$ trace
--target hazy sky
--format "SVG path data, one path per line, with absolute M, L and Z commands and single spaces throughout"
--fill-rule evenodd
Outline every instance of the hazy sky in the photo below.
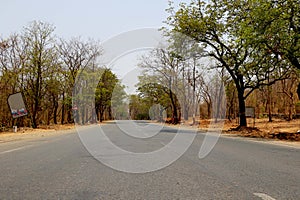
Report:
M 25 0 L 1 0 L 0 25 L 0 36 L 5 37 L 14 32 L 18 32 L 31 21 L 36 20 L 40 20 L 54 24 L 57 27 L 55 33 L 60 36 L 68 38 L 72 36 L 81 36 L 85 38 L 91 37 L 102 41 L 122 32 L 134 29 L 148 27 L 160 27 L 163 25 L 162 21 L 166 19 L 167 15 L 165 10 L 168 6 L 167 0 L 82 0 Z M 176 5 L 181 0 L 176 0 Z
M 0 0 L 1 4 L 0 19 L 0 37 L 7 37 L 12 33 L 19 32 L 32 21 L 39 20 L 53 24 L 56 27 L 55 34 L 60 37 L 67 39 L 74 37 L 80 36 L 85 39 L 90 38 L 103 42 L 119 34 L 124 32 L 142 28 L 159 28 L 163 26 L 163 22 L 168 16 L 165 10 L 168 6 L 168 0 L 78 0 Z M 139 62 L 134 54 L 124 56 L 118 60 L 116 60 L 111 68 L 124 82 L 127 86 L 130 93 L 134 91 L 134 86 L 137 82 L 137 77 L 136 64 Z M 173 0 L 176 6 L 180 2 L 189 0 Z

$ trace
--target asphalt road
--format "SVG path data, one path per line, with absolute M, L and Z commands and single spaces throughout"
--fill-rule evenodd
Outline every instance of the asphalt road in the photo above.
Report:
M 221 137 L 212 152 L 203 159 L 198 159 L 198 153 L 204 137 L 203 133 L 198 133 L 192 145 L 179 159 L 169 166 L 158 171 L 140 174 L 125 173 L 114 170 L 102 164 L 89 153 L 81 142 L 78 135 L 74 132 L 53 137 L 46 137 L 0 144 L 0 199 L 141 199 L 264 199 L 268 200 L 277 199 L 300 199 L 300 148 L 287 147 L 235 138 Z M 112 122 L 102 127 L 109 136 L 110 140 L 121 148 L 135 152 L 141 152 L 154 151 L 171 141 L 176 133 L 175 129 L 165 127 L 158 135 L 148 139 L 137 139 L 121 134 L 123 132 Z M 94 130 L 90 128 L 85 128 L 87 133 Z

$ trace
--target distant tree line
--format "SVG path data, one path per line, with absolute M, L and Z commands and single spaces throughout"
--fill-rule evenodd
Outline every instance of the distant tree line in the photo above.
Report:
M 14 124 L 21 126 L 31 126 L 36 127 L 39 125 L 74 123 L 74 114 L 78 113 L 79 107 L 72 105 L 72 94 L 77 75 L 82 72 L 85 68 L 92 68 L 96 71 L 103 70 L 102 77 L 94 77 L 100 80 L 95 95 L 95 101 L 96 105 L 95 112 L 96 120 L 112 119 L 110 104 L 112 91 L 115 86 L 119 87 L 119 91 L 124 91 L 117 78 L 109 69 L 106 69 L 97 62 L 102 54 L 102 49 L 99 42 L 92 40 L 84 40 L 80 38 L 74 38 L 67 40 L 58 37 L 54 35 L 55 27 L 51 24 L 38 21 L 34 21 L 24 28 L 21 33 L 12 34 L 7 38 L 0 38 L 0 123 L 4 126 L 10 126 Z M 22 91 L 30 114 L 30 117 L 13 120 L 11 116 L 7 101 L 7 95 Z M 84 111 L 81 111 L 81 123 L 85 124 L 92 119 L 84 118 Z

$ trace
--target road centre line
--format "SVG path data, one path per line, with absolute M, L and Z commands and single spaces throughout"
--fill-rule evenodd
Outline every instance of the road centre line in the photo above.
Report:
M 29 147 L 34 146 L 32 145 L 28 145 L 26 146 L 25 146 L 13 149 L 1 152 L 0 151 L 0 155 L 13 152 L 16 151 L 17 151 L 28 148 Z

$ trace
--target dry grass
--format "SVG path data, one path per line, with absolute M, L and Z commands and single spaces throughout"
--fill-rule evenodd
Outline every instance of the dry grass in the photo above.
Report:
M 288 121 L 280 119 L 275 119 L 274 118 L 272 122 L 268 122 L 268 119 L 255 119 L 255 124 L 253 119 L 247 119 L 248 124 L 248 128 L 243 128 L 237 131 L 233 129 L 238 127 L 238 121 L 236 120 L 231 121 L 227 120 L 222 124 L 216 125 L 221 127 L 222 125 L 223 134 L 233 134 L 246 137 L 263 138 L 272 138 L 276 139 L 285 140 L 300 141 L 300 119 Z M 199 130 L 207 130 L 213 124 L 212 120 L 205 119 L 203 120 L 201 119 L 199 125 L 199 120 L 197 120 Z M 188 119 L 190 120 L 183 122 L 183 126 L 192 126 L 192 120 Z
M 75 128 L 74 124 L 66 124 L 64 125 L 56 125 L 44 126 L 40 126 L 36 129 L 26 127 L 22 128 L 23 127 L 19 128 L 18 129 L 16 133 L 13 132 L 12 128 L 9 129 L 4 132 L 0 132 L 0 143 L 2 142 L 15 141 L 19 140 L 28 139 L 39 137 L 53 136 L 54 135 L 68 133 L 68 130 L 71 130 Z
M 237 131 L 233 131 L 232 128 L 236 127 L 239 125 L 235 122 L 226 122 L 224 128 L 224 133 L 231 134 L 236 134 L 248 137 L 267 138 L 272 138 L 276 139 L 285 140 L 300 141 L 300 119 L 288 121 L 280 119 L 275 119 L 271 122 L 268 121 L 268 119 L 255 119 L 255 125 L 253 119 L 248 119 L 248 124 L 249 128 L 244 129 Z
M 289 121 L 277 119 L 274 119 L 273 122 L 268 122 L 268 119 L 255 119 L 255 126 L 253 119 L 247 119 L 249 127 L 238 131 L 233 131 L 232 129 L 238 127 L 238 121 L 230 121 L 226 120 L 224 124 L 219 124 L 218 126 L 222 127 L 223 133 L 226 134 L 233 134 L 246 137 L 265 138 L 270 138 L 283 140 L 300 141 L 300 119 Z M 62 134 L 68 132 L 67 130 L 71 130 L 75 128 L 75 124 L 67 124 L 61 125 L 40 126 L 36 129 L 30 128 L 19 128 L 17 133 L 13 133 L 12 129 L 5 132 L 0 132 L 0 142 L 4 142 L 9 141 L 18 140 L 36 137 L 44 137 L 49 135 Z M 181 125 L 188 127 L 198 128 L 201 130 L 207 130 L 210 126 L 212 122 L 211 120 L 200 120 L 200 125 L 198 119 L 197 121 L 198 125 L 192 125 L 192 119 L 184 122 L 183 121 Z

